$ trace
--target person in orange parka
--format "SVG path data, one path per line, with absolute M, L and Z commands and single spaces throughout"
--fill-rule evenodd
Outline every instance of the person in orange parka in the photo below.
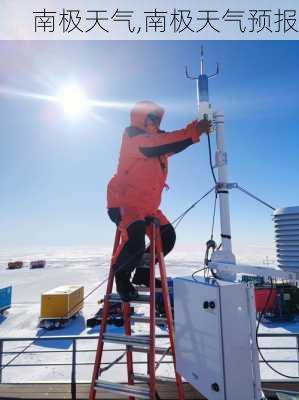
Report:
M 160 230 L 164 255 L 168 254 L 174 246 L 176 237 L 174 228 L 159 209 L 163 188 L 167 186 L 166 182 L 168 166 L 168 157 L 181 151 L 199 141 L 200 135 L 205 132 L 209 133 L 211 124 L 208 120 L 193 121 L 183 129 L 171 132 L 160 131 L 160 124 L 165 110 L 155 103 L 148 101 L 142 101 L 137 103 L 131 112 L 131 125 L 124 131 L 117 171 L 108 184 L 107 202 L 109 218 L 117 224 L 121 231 L 123 246 L 114 263 L 114 267 L 117 291 L 123 301 L 132 301 L 138 297 L 138 292 L 130 281 L 132 272 L 136 269 L 132 282 L 137 285 L 148 285 L 149 279 L 149 269 L 142 265 L 143 256 L 146 250 L 145 243 L 146 227 L 151 217 L 157 218 L 160 222 Z

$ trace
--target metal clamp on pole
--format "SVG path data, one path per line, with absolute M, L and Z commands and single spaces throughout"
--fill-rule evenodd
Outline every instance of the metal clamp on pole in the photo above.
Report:
M 227 191 L 233 189 L 238 188 L 238 183 L 230 183 L 218 182 L 216 186 L 216 189 L 217 193 L 221 193 L 223 191 Z

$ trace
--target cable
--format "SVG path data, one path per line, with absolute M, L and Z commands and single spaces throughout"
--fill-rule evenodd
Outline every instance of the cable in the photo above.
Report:
M 200 199 L 195 202 L 182 213 L 182 214 L 170 223 L 173 225 L 175 224 L 174 229 L 176 229 L 180 223 L 187 214 L 188 213 L 201 201 L 206 197 L 213 191 L 214 191 L 215 187 L 214 185 L 208 192 L 203 195 Z
M 167 348 L 160 358 L 156 364 L 155 369 L 156 372 L 157 370 L 165 357 L 166 357 L 171 349 L 171 346 Z
M 216 191 L 215 193 L 215 197 L 213 211 L 212 223 L 211 234 L 210 238 L 206 243 L 206 248 L 204 260 L 204 265 L 209 269 L 208 265 L 209 265 L 210 260 L 209 257 L 209 253 L 212 248 L 212 253 L 217 249 L 217 245 L 215 241 L 213 240 L 214 232 L 215 219 L 216 211 L 217 199 L 218 195 Z
M 216 242 L 213 240 L 211 239 L 207 241 L 206 246 L 205 256 L 204 260 L 204 264 L 207 268 L 211 260 L 209 258 L 209 253 L 212 248 L 212 253 L 216 250 L 217 246 Z
M 256 343 L 258 351 L 262 359 L 267 366 L 274 372 L 286 378 L 293 379 L 299 379 L 299 376 L 291 376 L 283 373 L 279 371 L 275 368 L 271 366 L 270 362 L 266 360 L 259 346 L 258 339 L 258 332 L 261 320 L 262 320 L 263 316 L 265 313 L 272 295 L 273 289 L 274 287 L 272 278 L 270 278 L 271 286 L 270 292 L 269 293 L 265 304 L 261 313 L 259 317 L 258 322 L 256 329 Z
M 192 276 L 192 278 L 195 282 L 199 282 L 198 281 L 195 276 L 197 273 L 204 271 L 208 269 L 210 269 L 206 266 L 193 272 L 191 276 Z
M 211 240 L 213 240 L 214 231 L 215 221 L 216 209 L 218 194 L 216 190 L 215 195 L 214 205 L 213 214 L 212 223 L 211 236 Z
M 127 351 L 126 351 L 123 353 L 108 365 L 105 367 L 101 369 L 100 370 L 100 374 L 102 374 L 102 373 L 107 371 L 108 370 L 113 366 L 117 364 L 118 362 L 122 360 L 127 353 Z
M 267 207 L 273 210 L 274 211 L 277 209 L 266 202 L 254 195 L 244 188 L 238 185 L 237 184 L 237 188 L 242 192 L 246 194 L 250 197 L 256 200 Z
M 209 157 L 209 162 L 211 171 L 213 178 L 215 184 L 217 185 L 218 182 L 215 175 L 212 161 L 212 154 L 211 147 L 210 134 L 207 134 L 208 141 Z

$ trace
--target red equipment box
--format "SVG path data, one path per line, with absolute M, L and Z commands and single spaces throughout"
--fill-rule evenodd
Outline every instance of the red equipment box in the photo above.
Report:
M 269 312 L 273 310 L 275 306 L 277 295 L 277 293 L 276 288 L 255 288 L 255 293 L 256 311 L 259 312 L 263 312 L 265 305 L 266 307 L 265 312 Z

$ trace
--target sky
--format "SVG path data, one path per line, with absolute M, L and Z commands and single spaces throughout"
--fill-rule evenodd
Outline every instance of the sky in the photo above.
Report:
M 298 167 L 299 42 L 282 41 L 137 41 L 1 42 L 0 47 L 0 247 L 31 246 L 111 246 L 115 229 L 106 214 L 106 185 L 116 169 L 122 133 L 129 124 L 129 107 L 137 101 L 148 99 L 162 104 L 167 110 L 161 128 L 167 131 L 182 128 L 196 117 L 196 90 L 194 82 L 184 79 L 184 67 L 187 63 L 195 74 L 199 71 L 200 46 L 204 45 L 208 72 L 215 73 L 216 61 L 220 63 L 220 76 L 210 81 L 210 95 L 213 108 L 225 112 L 225 137 L 228 154 L 230 180 L 238 183 L 276 207 L 296 206 L 299 202 Z M 168 183 L 171 189 L 163 195 L 162 210 L 172 221 L 214 185 L 209 168 L 207 138 L 203 137 L 200 143 L 170 158 Z M 235 250 L 256 252 L 260 248 L 273 246 L 274 234 L 271 211 L 234 189 L 231 193 L 232 239 Z M 185 250 L 201 248 L 211 235 L 213 196 L 210 196 L 185 217 L 177 232 L 177 248 Z M 71 82 L 75 82 L 87 92 L 88 98 L 111 104 L 93 107 L 88 114 L 80 119 L 69 119 L 60 105 L 46 99 L 57 94 Z M 219 242 L 219 226 L 217 213 L 215 237 Z M 215 136 L 211 136 L 213 151 L 215 147 Z

